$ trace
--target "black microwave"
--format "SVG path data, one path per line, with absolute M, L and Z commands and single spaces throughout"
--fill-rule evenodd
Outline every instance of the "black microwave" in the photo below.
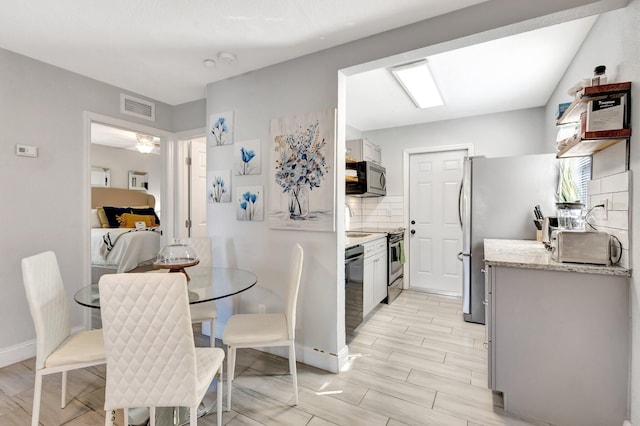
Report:
M 360 162 L 346 163 L 346 195 L 351 195 L 363 197 L 374 197 L 386 195 L 386 172 L 384 167 L 379 164 L 368 161 L 362 161 Z

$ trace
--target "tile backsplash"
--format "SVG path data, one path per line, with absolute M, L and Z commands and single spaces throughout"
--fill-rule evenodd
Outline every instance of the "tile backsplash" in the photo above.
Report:
M 629 209 L 631 205 L 631 170 L 590 180 L 588 187 L 588 209 L 594 209 L 589 216 L 589 222 L 599 230 L 606 232 L 618 238 L 622 246 L 622 255 L 619 265 L 630 269 L 630 237 L 630 214 Z M 617 258 L 619 252 L 617 243 L 612 242 L 612 258 Z M 593 208 L 606 201 L 608 208 L 605 216 L 604 208 Z
M 346 202 L 351 212 L 346 211 L 346 230 L 358 230 L 362 228 L 383 229 L 404 226 L 404 196 L 398 196 L 370 197 L 366 198 L 349 196 L 346 197 Z

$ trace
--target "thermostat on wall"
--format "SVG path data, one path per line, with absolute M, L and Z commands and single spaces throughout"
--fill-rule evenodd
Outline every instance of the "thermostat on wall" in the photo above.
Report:
M 20 144 L 16 145 L 16 155 L 21 156 L 32 157 L 36 157 L 38 156 L 37 151 L 37 147 L 35 146 L 23 145 L 18 145 Z

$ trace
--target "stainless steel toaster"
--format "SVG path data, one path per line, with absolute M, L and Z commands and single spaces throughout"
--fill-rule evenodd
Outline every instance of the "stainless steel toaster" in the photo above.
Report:
M 590 264 L 611 265 L 611 254 L 610 235 L 605 232 L 594 232 L 578 231 L 558 230 L 553 232 L 551 237 L 552 259 L 558 262 L 589 263 Z

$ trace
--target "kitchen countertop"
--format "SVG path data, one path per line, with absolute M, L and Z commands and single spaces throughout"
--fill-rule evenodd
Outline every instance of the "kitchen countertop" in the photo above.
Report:
M 346 237 L 345 244 L 345 248 L 347 248 L 362 244 L 382 238 L 387 238 L 387 232 L 370 232 L 352 231 L 348 231 Z M 362 237 L 349 237 L 349 232 L 360 233 L 366 233 L 370 235 Z
M 605 266 L 588 264 L 572 263 L 563 263 L 557 262 L 551 259 L 551 252 L 545 249 L 544 245 L 540 242 L 529 240 L 516 240 L 484 239 L 484 261 L 487 265 L 517 268 L 549 270 L 621 276 L 631 276 L 631 270 L 618 266 Z

